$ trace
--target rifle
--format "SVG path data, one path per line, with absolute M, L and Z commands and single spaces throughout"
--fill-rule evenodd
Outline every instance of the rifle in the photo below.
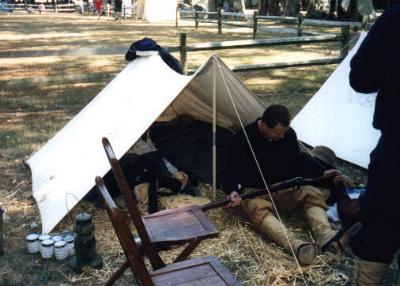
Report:
M 332 186 L 332 182 L 335 175 L 326 175 L 315 178 L 307 178 L 297 177 L 281 182 L 276 183 L 269 186 L 269 191 L 272 193 L 281 190 L 289 188 L 294 188 L 306 185 L 310 185 L 316 187 L 329 188 Z M 224 206 L 230 203 L 230 199 L 226 199 L 220 201 L 212 202 L 202 206 L 201 209 L 204 211 Z M 267 189 L 259 189 L 259 190 L 252 192 L 240 195 L 241 199 L 246 199 L 268 194 Z

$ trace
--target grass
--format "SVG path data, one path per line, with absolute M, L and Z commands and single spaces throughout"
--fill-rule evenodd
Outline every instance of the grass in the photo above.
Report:
M 123 257 L 108 219 L 102 211 L 87 203 L 80 203 L 71 213 L 87 210 L 94 214 L 99 251 L 104 258 L 105 266 L 102 270 L 87 269 L 81 274 L 73 273 L 66 262 L 45 261 L 36 256 L 26 254 L 24 236 L 29 233 L 31 224 L 40 221 L 38 210 L 31 194 L 30 172 L 22 162 L 43 145 L 107 85 L 110 79 L 125 66 L 124 55 L 113 56 L 2 58 L 0 69 L 0 174 L 0 201 L 6 209 L 8 218 L 5 223 L 5 255 L 0 258 L 0 285 L 101 285 L 123 261 Z M 99 21 L 94 17 L 82 17 L 75 15 L 0 15 L 0 51 L 27 50 L 69 49 L 85 47 L 129 47 L 132 42 L 145 36 L 153 38 L 162 46 L 176 46 L 179 42 L 179 33 L 188 33 L 188 43 L 242 39 L 251 39 L 251 29 L 224 26 L 224 35 L 217 35 L 215 25 L 201 24 L 199 29 L 195 31 L 193 23 L 186 22 L 176 29 L 172 23 L 153 24 L 140 21 L 114 21 L 103 19 Z M 214 252 L 244 285 L 302 285 L 302 280 L 290 256 L 256 231 L 244 217 L 234 211 L 215 210 L 208 214 L 221 232 L 220 238 L 201 244 L 194 256 L 209 255 Z M 252 72 L 238 74 L 245 84 L 267 104 L 278 103 L 287 105 L 294 116 L 313 95 L 334 69 L 335 65 Z M 289 46 L 266 49 L 237 50 L 219 51 L 219 55 L 229 66 L 316 58 L 337 55 L 339 46 L 333 43 L 324 45 Z M 338 273 L 348 273 L 353 260 L 346 258 L 324 257 L 319 258 L 315 266 L 303 268 L 310 285 L 343 285 L 347 282 Z M 309 237 L 304 223 L 299 217 L 285 216 L 288 226 L 302 237 Z M 213 52 L 188 53 L 189 69 L 194 69 L 204 62 Z M 78 81 L 69 79 L 69 75 L 87 75 L 99 74 L 104 77 Z M 68 215 L 54 231 L 72 227 L 72 221 Z M 364 177 L 364 171 L 343 165 L 360 179 Z M 117 285 L 128 285 L 132 278 L 128 272 Z M 276 35 L 261 32 L 258 37 L 271 37 Z

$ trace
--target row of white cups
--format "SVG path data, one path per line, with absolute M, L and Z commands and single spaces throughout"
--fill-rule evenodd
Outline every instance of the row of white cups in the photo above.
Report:
M 64 232 L 63 234 L 59 234 L 53 235 L 32 233 L 26 236 L 27 249 L 29 253 L 36 253 L 40 252 L 43 259 L 50 259 L 54 256 L 58 260 L 63 260 L 69 256 L 75 255 L 75 250 L 74 245 L 75 235 L 70 232 Z

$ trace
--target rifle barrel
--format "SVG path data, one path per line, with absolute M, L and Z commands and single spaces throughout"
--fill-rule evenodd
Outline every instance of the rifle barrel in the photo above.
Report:
M 273 184 L 269 186 L 269 190 L 271 193 L 279 191 L 284 189 L 298 187 L 304 185 L 312 185 L 316 186 L 325 185 L 327 181 L 332 181 L 333 177 L 331 174 L 327 176 L 323 176 L 312 179 L 308 178 L 297 177 L 281 182 Z M 204 211 L 224 206 L 230 203 L 230 199 L 220 200 L 221 201 L 212 202 L 202 206 L 201 209 Z M 252 192 L 240 195 L 241 199 L 246 199 L 262 195 L 268 194 L 268 189 L 259 189 L 259 190 Z

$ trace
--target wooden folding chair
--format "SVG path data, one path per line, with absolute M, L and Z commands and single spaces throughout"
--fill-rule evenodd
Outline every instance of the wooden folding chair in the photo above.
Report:
M 159 285 L 165 286 L 169 285 L 174 286 L 183 285 L 188 286 L 193 285 L 241 285 L 216 257 L 212 256 L 175 262 L 157 270 L 149 272 L 145 265 L 144 260 L 131 232 L 127 223 L 127 219 L 122 210 L 117 207 L 111 197 L 101 177 L 96 177 L 96 184 L 98 189 L 105 201 L 106 209 L 128 262 L 128 267 L 130 267 L 139 284 L 145 286 L 155 286 Z M 156 252 L 152 245 L 144 243 L 142 246 L 146 253 Z M 147 239 L 143 236 L 143 243 Z
M 144 250 L 149 259 L 153 269 L 158 269 L 165 266 L 165 264 L 158 254 L 158 250 L 168 250 L 171 246 L 188 243 L 188 244 L 176 258 L 174 262 L 182 261 L 188 257 L 202 240 L 209 238 L 218 236 L 218 232 L 212 223 L 200 208 L 199 206 L 191 206 L 180 208 L 166 210 L 142 217 L 137 206 L 138 202 L 133 192 L 130 188 L 128 182 L 120 165 L 107 138 L 103 138 L 102 142 L 116 180 L 126 204 L 132 220 L 138 232 Z M 126 261 L 109 280 L 109 285 L 113 284 L 123 273 L 129 266 L 129 261 Z

